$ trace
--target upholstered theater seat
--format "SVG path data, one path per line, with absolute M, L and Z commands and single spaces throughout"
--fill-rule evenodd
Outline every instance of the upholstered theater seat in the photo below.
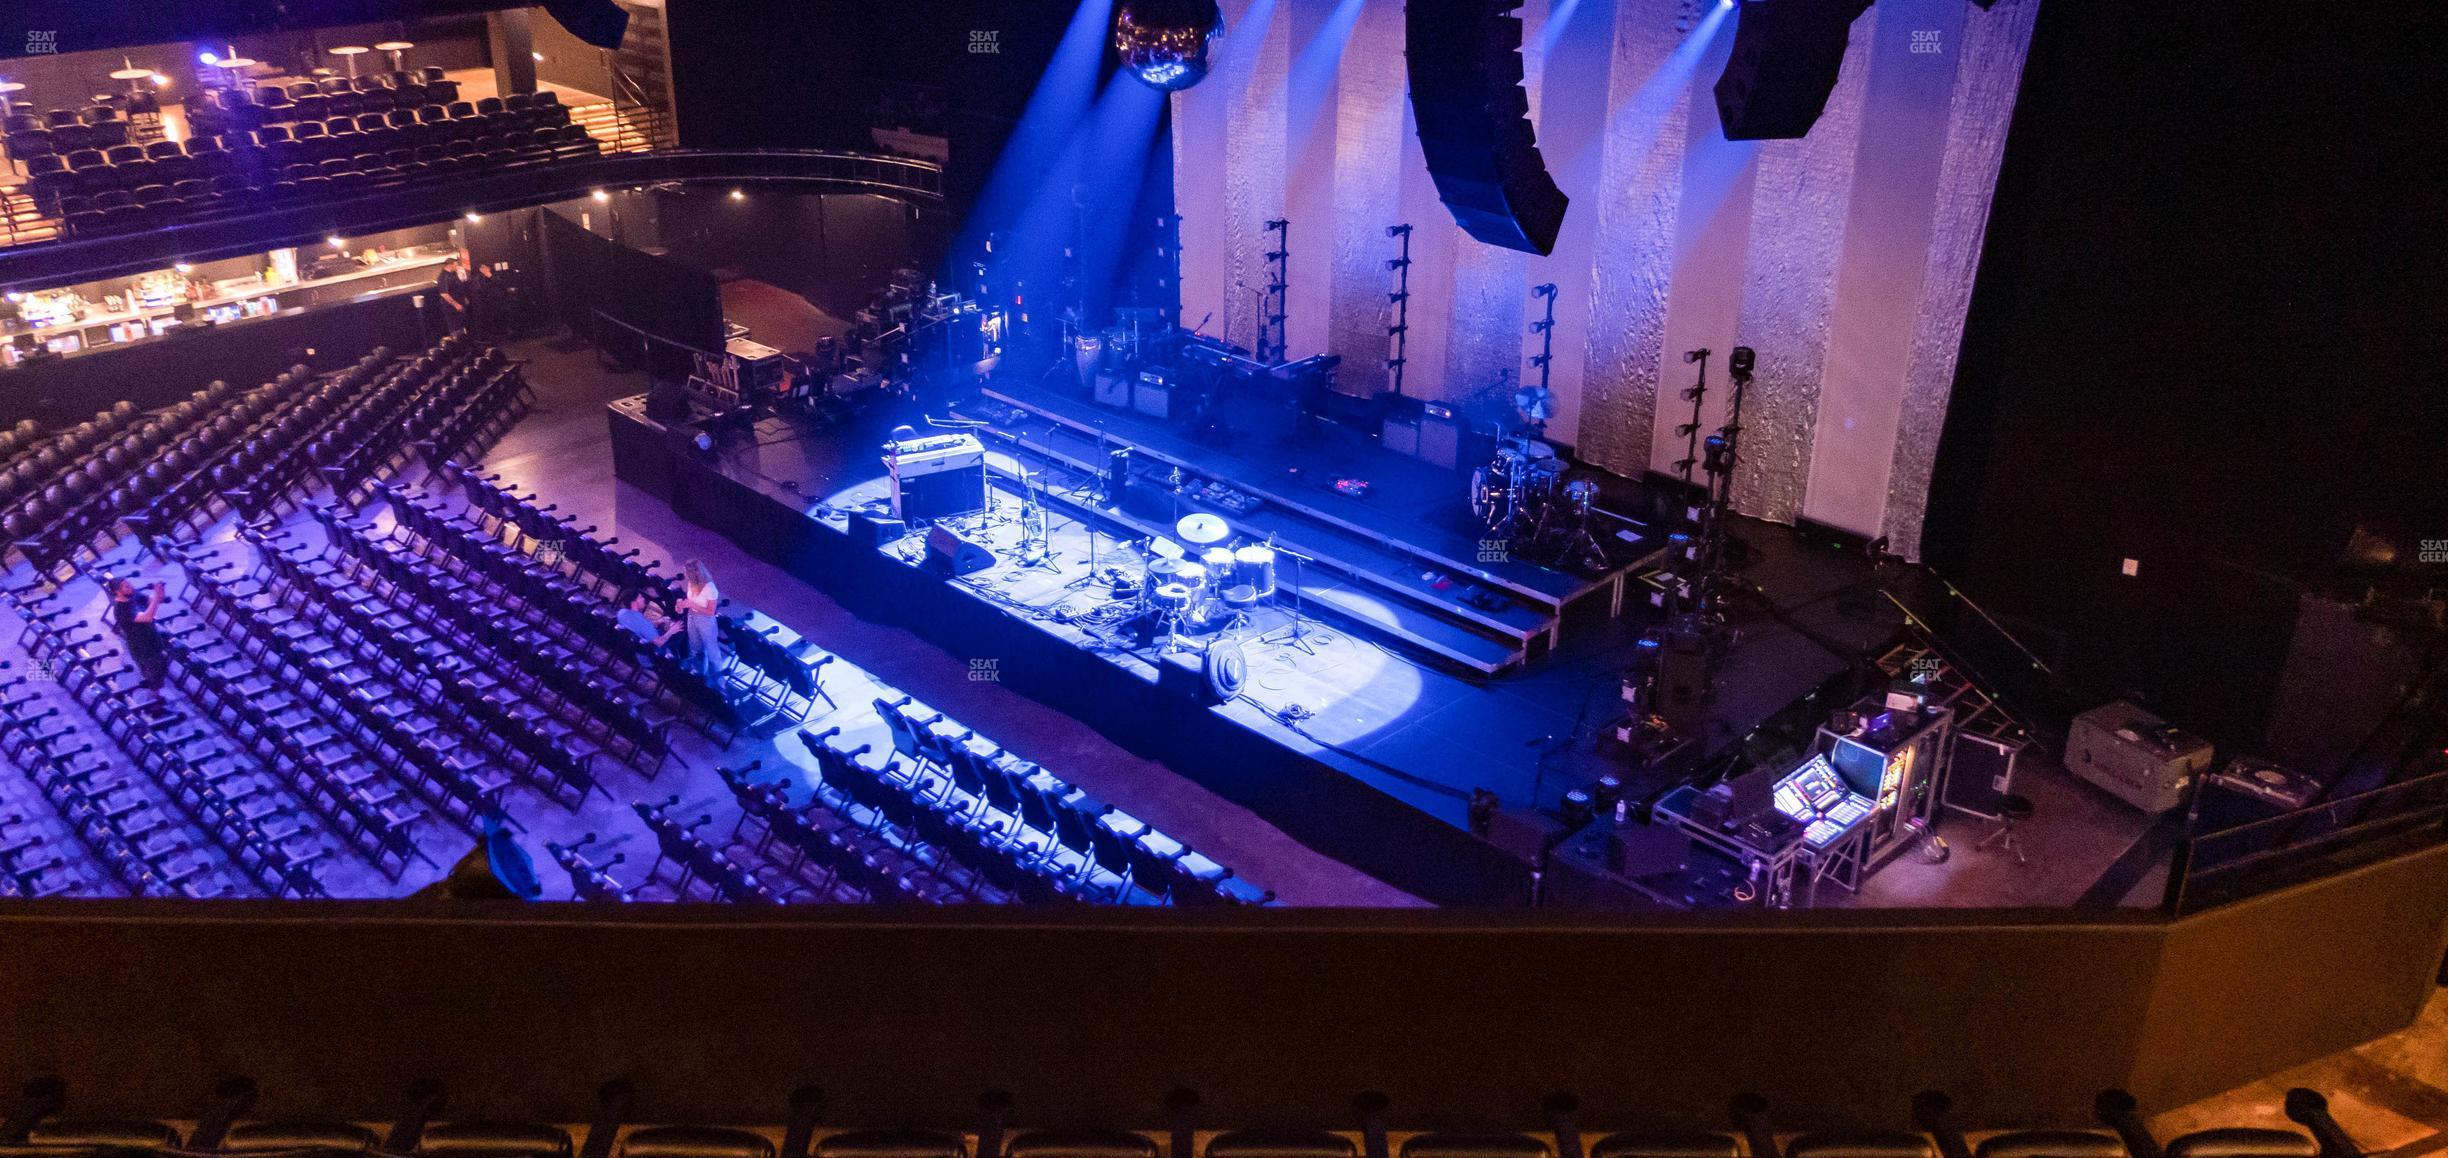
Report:
M 1125 1131 L 1103 1130 L 1046 1130 L 1026 1133 L 1012 1139 L 1007 1148 L 1010 1158 L 1155 1158 L 1156 1144 L 1142 1135 Z
M 372 1148 L 377 1140 L 374 1132 L 364 1127 L 344 1122 L 300 1121 L 244 1122 L 231 1127 L 220 1148 L 225 1151 L 240 1153 L 275 1151 L 361 1152 Z
M 176 1149 L 181 1141 L 178 1131 L 167 1124 L 150 1121 L 89 1121 L 67 1120 L 38 1125 L 29 1132 L 24 1148 L 56 1152 L 60 1150 L 98 1151 L 148 1151 Z M 0 1153 L 7 1153 L 10 1148 L 0 1148 Z
M 773 1145 L 765 1137 L 748 1131 L 698 1126 L 662 1126 L 638 1130 L 622 1141 L 621 1152 L 625 1158 L 773 1158 Z
M 1324 1131 L 1278 1130 L 1243 1130 L 1219 1135 L 1209 1143 L 1206 1152 L 1207 1158 L 1349 1158 L 1356 1153 L 1355 1143 L 1345 1137 Z
M 1831 1133 L 1806 1134 L 1786 1146 L 1787 1158 L 1937 1158 L 1934 1144 L 1924 1135 L 1906 1132 Z
M 1992 1136 L 1981 1141 L 1975 1149 L 1975 1158 L 2127 1158 L 2123 1142 L 2113 1135 L 2092 1131 L 2046 1130 L 2042 1131 L 2016 1131 Z
M 2180 1136 L 2165 1145 L 2166 1158 L 2315 1158 L 2321 1152 L 2316 1142 L 2305 1134 L 2288 1130 L 2237 1127 L 2204 1130 Z
M 1402 1158 L 1551 1158 L 1552 1150 L 1545 1141 L 1522 1134 L 1465 1134 L 1431 1133 L 1411 1137 L 1402 1146 Z
M 816 1144 L 814 1151 L 818 1158 L 965 1158 L 966 1148 L 963 1139 L 957 1135 L 936 1131 L 910 1129 L 898 1130 L 877 1129 L 845 1131 L 826 1137 Z
M 443 1158 L 566 1158 L 573 1146 L 567 1131 L 548 1125 L 528 1123 L 458 1122 L 432 1126 L 424 1131 L 418 1153 Z
M 1611 1135 L 1594 1144 L 1590 1151 L 1591 1158 L 1743 1158 L 1740 1141 L 1730 1135 L 1710 1132 L 1629 1132 Z

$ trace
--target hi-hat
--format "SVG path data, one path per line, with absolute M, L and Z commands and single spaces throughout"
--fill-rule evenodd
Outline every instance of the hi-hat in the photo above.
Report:
M 1177 522 L 1176 531 L 1180 538 L 1190 543 L 1203 546 L 1220 542 L 1231 536 L 1231 529 L 1224 520 L 1213 514 L 1201 513 L 1187 516 Z

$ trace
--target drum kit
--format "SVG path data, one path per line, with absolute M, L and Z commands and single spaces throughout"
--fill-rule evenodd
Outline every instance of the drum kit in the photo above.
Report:
M 1282 551 L 1268 543 L 1252 542 L 1233 548 L 1234 532 L 1224 518 L 1200 512 L 1178 520 L 1173 535 L 1150 538 L 1140 594 L 1145 607 L 1165 631 L 1169 649 L 1183 645 L 1182 632 L 1234 631 L 1246 625 L 1253 610 L 1278 596 L 1277 565 Z
M 1491 462 L 1472 471 L 1469 500 L 1474 514 L 1492 536 L 1506 540 L 1506 550 L 1515 557 L 1548 564 L 1604 565 L 1605 555 L 1595 531 L 1595 508 L 1599 487 L 1593 480 L 1570 478 L 1570 468 L 1547 442 L 1517 434 L 1500 440 Z

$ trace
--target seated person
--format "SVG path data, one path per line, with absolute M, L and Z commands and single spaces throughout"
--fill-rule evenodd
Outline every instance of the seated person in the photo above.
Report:
M 616 623 L 637 637 L 649 648 L 658 651 L 669 651 L 669 641 L 685 627 L 684 621 L 668 614 L 643 591 L 631 591 L 624 608 L 615 614 Z

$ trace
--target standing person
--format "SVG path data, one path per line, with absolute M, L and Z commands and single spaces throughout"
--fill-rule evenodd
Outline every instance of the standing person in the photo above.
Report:
M 148 597 L 140 606 L 136 598 L 137 588 L 131 580 L 120 578 L 113 583 L 111 589 L 111 617 L 115 627 L 123 638 L 129 658 L 140 673 L 142 686 L 150 690 L 158 689 L 166 678 L 168 665 L 155 620 L 165 597 L 165 586 L 157 581 L 150 586 Z
M 488 342 L 498 342 L 502 336 L 500 332 L 507 315 L 507 285 L 490 265 L 480 263 L 474 266 L 468 280 L 469 322 L 472 336 Z
M 721 595 L 702 559 L 690 559 L 682 567 L 684 587 L 680 608 L 686 615 L 689 660 L 710 680 L 719 673 L 723 659 L 719 630 L 718 609 Z
M 465 268 L 465 258 L 454 252 L 437 275 L 434 288 L 438 299 L 442 304 L 446 331 L 452 333 L 461 332 L 468 327 L 471 292 Z

